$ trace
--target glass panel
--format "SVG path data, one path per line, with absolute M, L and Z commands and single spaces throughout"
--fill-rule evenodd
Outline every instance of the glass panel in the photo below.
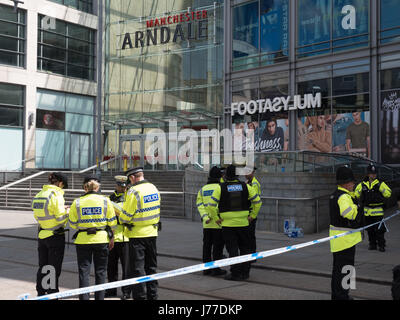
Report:
M 16 37 L 18 37 L 18 25 L 1 21 L 0 22 L 0 34 L 4 35 L 8 35 Z
M 381 30 L 388 30 L 381 33 L 382 43 L 385 43 L 393 41 L 400 41 L 400 32 L 399 9 L 400 9 L 398 0 L 380 0 L 381 17 L 380 15 L 381 23 Z
M 60 130 L 64 130 L 65 128 L 65 113 L 63 112 L 53 111 L 43 110 L 37 109 L 36 114 L 36 127 L 39 128 L 45 129 Z
M 65 135 L 63 131 L 44 130 L 36 129 L 36 166 L 40 168 L 64 168 L 64 155 Z
M 42 31 L 42 38 L 43 36 L 42 42 L 48 44 L 52 45 L 56 47 L 62 48 L 66 48 L 66 40 L 65 36 L 61 35 L 58 35 L 53 33 Z
M 40 46 L 42 52 L 41 57 L 53 60 L 65 61 L 66 57 L 66 51 L 63 49 L 59 49 L 54 47 L 44 46 Z
M 67 94 L 66 97 L 66 108 L 67 112 L 79 113 L 84 114 L 93 115 L 94 113 L 94 103 L 95 99 L 91 97 L 87 97 L 78 95 Z
M 18 40 L 13 38 L 5 37 L 0 36 L 0 49 L 1 49 L 18 52 Z
M 17 66 L 18 64 L 18 54 L 5 52 L 0 51 L 0 64 L 12 65 Z
M 329 52 L 330 45 L 329 41 L 331 36 L 330 26 L 331 14 L 331 0 L 303 0 L 298 2 L 298 47 L 305 47 L 298 50 L 298 55 L 303 57 L 313 55 L 325 53 Z M 328 41 L 327 43 L 317 44 Z
M 73 114 L 67 113 L 66 116 L 66 131 L 75 132 L 89 133 L 93 133 L 93 116 L 82 115 L 78 114 Z
M 89 142 L 90 140 L 89 135 L 81 135 L 80 138 L 80 168 L 84 169 L 85 168 L 89 167 Z
M 58 74 L 64 75 L 65 73 L 65 64 L 60 62 L 51 61 L 42 59 L 38 59 L 38 68 L 39 70 L 43 70 L 51 72 Z
M 67 65 L 67 71 L 66 75 L 69 76 L 77 78 L 92 80 L 93 78 L 93 70 L 77 66 L 69 65 Z
M 23 126 L 23 108 L 12 108 L 1 106 L 0 107 L 0 125 L 13 126 Z
M 0 128 L 0 136 L 2 137 L 0 140 L 0 149 L 4 151 L 5 149 L 7 152 L 7 156 L 1 158 L 0 163 L 0 170 L 21 170 L 22 166 L 23 152 L 23 129 L 11 128 Z
M 232 18 L 233 24 L 233 59 L 238 58 L 244 57 L 248 57 L 255 55 L 259 53 L 259 5 L 258 0 L 250 3 L 233 8 Z M 246 60 L 248 61 L 243 64 L 247 64 L 247 62 L 251 62 L 251 60 Z
M 384 90 L 394 88 L 400 88 L 400 68 L 397 68 L 393 69 L 385 70 L 381 71 L 381 89 Z
M 381 93 L 381 117 L 382 121 L 381 134 L 381 145 L 382 159 L 383 163 L 396 164 L 400 163 L 400 151 L 399 147 L 400 143 L 400 116 L 399 112 L 400 108 L 400 90 L 393 90 L 395 89 L 384 92 Z
M 343 95 L 356 93 L 369 92 L 369 73 L 363 73 L 361 74 L 355 74 L 338 77 L 333 78 L 333 95 Z
M 0 7 L 0 19 L 14 22 L 18 22 L 18 12 L 15 12 L 13 6 L 6 6 L 1 4 Z
M 91 39 L 90 34 L 91 30 L 85 27 L 73 24 L 68 24 L 68 36 L 71 37 L 83 40 L 90 41 Z
M 263 59 L 273 62 L 279 62 L 287 60 L 289 44 L 289 9 L 288 0 L 279 0 L 275 1 L 267 0 L 260 0 L 260 46 L 261 52 L 270 53 L 269 55 L 263 57 Z
M 71 169 L 79 169 L 80 167 L 79 163 L 80 159 L 80 135 L 78 134 L 71 134 L 70 139 L 70 149 Z
M 59 111 L 65 112 L 65 94 L 61 92 L 55 92 L 44 90 L 40 90 L 40 88 L 37 92 L 37 108 L 40 109 Z
M 24 104 L 24 88 L 23 86 L 15 85 L 10 84 L 0 83 L 0 104 L 6 104 L 23 106 Z

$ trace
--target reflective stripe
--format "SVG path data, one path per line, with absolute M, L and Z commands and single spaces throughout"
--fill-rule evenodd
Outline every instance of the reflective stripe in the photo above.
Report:
M 351 206 L 349 207 L 342 212 L 341 215 L 341 216 L 345 217 L 344 216 L 353 210 Z
M 201 216 L 201 220 L 202 219 L 205 217 L 209 215 L 207 214 L 205 214 Z
M 212 199 L 216 202 L 217 202 L 218 204 L 219 200 L 212 196 L 211 195 L 211 199 Z
M 218 207 L 217 206 L 219 205 L 217 204 L 209 203 L 208 206 Z
M 134 218 L 133 221 L 145 221 L 155 219 L 160 217 L 160 214 L 155 214 L 155 215 L 144 217 L 138 218 Z
M 60 223 L 62 224 L 59 224 L 55 226 L 50 228 L 47 228 L 39 227 L 43 230 L 52 231 L 58 229 L 59 229 L 59 228 L 64 226 L 64 223 Z
M 107 216 L 108 203 L 106 197 L 104 200 L 104 213 L 103 215 L 105 219 Z
M 160 208 L 160 205 L 157 206 L 146 208 L 136 210 L 136 212 L 134 213 L 139 213 L 146 212 L 158 209 Z
M 262 203 L 262 200 L 260 200 L 255 202 L 253 201 L 252 200 L 252 204 L 255 204 Z
M 132 189 L 129 190 L 128 195 L 132 194 L 132 192 L 135 196 L 137 201 L 137 209 L 141 209 L 141 201 L 140 196 L 138 192 L 132 188 Z
M 195 205 L 198 207 L 199 207 L 205 204 L 201 203 L 200 203 Z
M 251 201 L 255 199 L 259 196 L 258 193 L 256 195 L 249 199 Z M 257 201 L 257 203 L 258 203 L 258 202 Z

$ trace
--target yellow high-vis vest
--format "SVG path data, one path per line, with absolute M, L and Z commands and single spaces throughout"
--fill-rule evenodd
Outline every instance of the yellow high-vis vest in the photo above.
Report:
M 153 184 L 145 180 L 143 180 L 132 186 L 127 192 L 124 203 L 123 202 L 122 212 L 119 217 L 120 221 L 128 226 L 128 230 L 126 233 L 129 238 L 142 238 L 158 236 L 158 223 L 160 220 L 160 215 L 161 197 L 159 191 Z
M 213 196 L 214 191 L 219 187 L 219 183 L 211 183 L 203 186 L 198 192 L 196 201 L 196 205 L 200 215 L 203 224 L 203 228 L 210 229 L 221 229 L 221 226 L 217 224 L 211 216 L 211 212 L 209 207 L 212 206 L 216 207 L 217 206 L 215 202 L 217 200 Z M 209 219 L 210 221 L 208 224 L 206 223 Z
M 71 227 L 80 231 L 74 242 L 76 244 L 91 244 L 108 243 L 110 240 L 106 231 L 107 226 L 114 229 L 117 224 L 117 220 L 113 206 L 108 198 L 96 193 L 89 193 L 79 198 L 75 199 L 70 209 L 69 216 L 69 222 Z M 89 235 L 85 230 L 94 228 L 98 230 L 94 233 Z
M 42 190 L 35 196 L 32 202 L 32 208 L 34 212 L 34 217 L 38 223 L 41 230 L 38 235 L 39 239 L 44 239 L 53 235 L 54 235 L 53 231 L 65 227 L 68 220 L 68 215 L 65 210 L 64 191 L 60 188 L 54 185 L 44 185 Z
M 369 204 L 364 205 L 364 216 L 384 216 L 384 211 L 383 204 L 384 206 L 383 198 L 391 198 L 392 191 L 389 187 L 385 182 L 379 182 L 378 178 L 371 183 L 368 181 L 363 181 L 356 186 L 355 191 L 355 195 L 358 199 L 361 197 L 363 186 L 370 192 L 380 193 L 382 199 L 378 202 L 376 202 Z

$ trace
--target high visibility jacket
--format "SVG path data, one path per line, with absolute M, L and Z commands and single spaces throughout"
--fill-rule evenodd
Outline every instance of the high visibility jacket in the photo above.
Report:
M 362 199 L 364 206 L 364 216 L 384 216 L 384 211 L 383 207 L 384 203 L 384 198 L 390 198 L 392 193 L 391 189 L 384 182 L 380 182 L 377 178 L 372 183 L 368 181 L 363 181 L 356 186 L 355 192 L 355 196 Z
M 219 229 L 222 227 L 215 222 L 215 220 L 211 216 L 211 212 L 209 207 L 213 205 L 210 200 L 213 199 L 213 194 L 215 190 L 219 187 L 219 183 L 209 183 L 202 187 L 199 191 L 197 195 L 197 199 L 196 204 L 198 210 L 203 224 L 203 228 L 210 229 Z M 210 221 L 208 224 L 206 223 L 209 219 Z
M 127 233 L 129 238 L 141 238 L 158 236 L 158 223 L 160 219 L 160 213 L 161 197 L 157 188 L 151 183 L 145 180 L 143 180 L 130 187 L 127 193 L 123 206 L 123 210 L 119 217 L 120 221 L 129 226 Z
M 254 188 L 237 180 L 232 180 L 218 186 L 215 190 L 209 204 L 212 219 L 217 220 L 222 219 L 221 227 L 241 227 L 249 225 L 248 218 L 250 214 L 250 205 L 254 204 L 254 213 L 257 215 L 262 204 L 259 196 L 256 192 Z M 241 197 L 242 199 L 238 198 L 235 202 L 235 207 L 226 212 L 223 208 L 226 204 L 220 205 L 227 202 L 223 197 L 228 197 L 231 192 L 237 196 Z M 243 206 L 246 199 L 247 205 L 247 209 Z M 247 197 L 242 196 L 246 193 Z
M 356 219 L 359 214 L 357 205 L 353 201 L 352 193 L 342 187 L 338 186 L 337 190 L 330 196 L 330 225 L 329 236 L 335 236 L 358 228 L 357 221 Z M 330 246 L 331 252 L 335 252 L 342 251 L 353 246 L 362 241 L 361 232 L 357 232 L 338 238 L 330 240 Z
M 71 206 L 69 214 L 69 222 L 71 227 L 80 231 L 74 242 L 76 244 L 89 244 L 108 243 L 110 239 L 109 238 L 106 229 L 108 227 L 114 230 L 117 223 L 115 212 L 113 206 L 108 198 L 94 192 L 90 192 L 74 200 Z M 84 230 L 91 229 L 92 228 L 98 229 L 93 235 Z
M 117 225 L 115 229 L 114 230 L 114 241 L 117 242 L 129 242 L 129 238 L 126 234 L 126 227 L 122 224 L 117 215 Z M 125 193 L 118 193 L 117 191 L 113 191 L 115 192 L 109 197 L 112 202 L 115 211 L 122 212 L 122 210 L 124 199 Z
M 65 227 L 68 220 L 68 215 L 65 210 L 64 191 L 60 188 L 54 185 L 44 185 L 42 190 L 35 196 L 32 202 L 32 208 L 34 212 L 34 217 L 38 223 L 41 230 L 38 235 L 39 239 L 44 239 L 53 235 L 54 235 L 53 231 Z
M 260 202 L 261 200 L 261 186 L 258 180 L 254 177 L 253 177 L 252 181 L 248 184 L 256 190 L 256 192 L 260 198 Z M 259 210 L 256 212 L 253 204 L 251 204 L 250 209 L 251 209 L 250 216 L 254 219 L 256 219 L 258 215 Z M 262 205 L 262 201 L 261 203 L 260 207 Z

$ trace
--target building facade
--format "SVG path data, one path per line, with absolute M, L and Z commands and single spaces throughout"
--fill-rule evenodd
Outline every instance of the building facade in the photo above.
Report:
M 23 168 L 70 169 L 86 168 L 95 161 L 95 136 L 97 109 L 97 75 L 96 58 L 98 20 L 96 0 L 55 0 L 51 1 L 37 0 L 20 2 L 16 8 L 11 0 L 0 0 L 0 145 L 5 154 L 0 162 L 0 170 L 19 170 Z
M 289 150 L 307 150 L 319 152 L 356 153 L 381 162 L 395 165 L 400 163 L 399 135 L 400 39 L 400 2 L 393 0 L 370 1 L 366 0 L 265 0 L 247 1 L 225 1 L 225 62 L 224 111 L 225 125 L 242 131 L 245 136 L 251 128 L 256 138 L 255 150 L 262 152 Z M 314 108 L 306 101 L 310 94 L 315 100 L 318 93 L 321 97 L 320 105 Z M 281 98 L 289 99 L 287 108 L 279 107 Z M 246 104 L 255 107 L 246 109 Z M 276 108 L 271 107 L 275 100 Z

